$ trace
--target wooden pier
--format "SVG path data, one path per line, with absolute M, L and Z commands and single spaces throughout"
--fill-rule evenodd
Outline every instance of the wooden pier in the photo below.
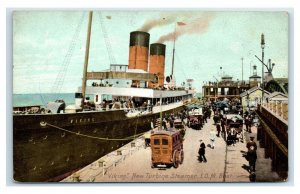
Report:
M 260 124 L 257 130 L 257 139 L 259 142 L 261 148 L 264 148 L 265 152 L 265 158 L 270 158 L 272 161 L 272 171 L 277 172 L 280 177 L 287 180 L 288 174 L 288 124 L 287 107 L 288 107 L 286 103 L 280 103 L 272 102 L 274 103 L 269 103 L 259 107 L 256 112 L 260 120 Z

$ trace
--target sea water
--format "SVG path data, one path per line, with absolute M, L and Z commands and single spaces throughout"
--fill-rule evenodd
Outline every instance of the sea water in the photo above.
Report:
M 75 94 L 73 93 L 43 93 L 41 94 L 13 94 L 13 107 L 26 106 L 31 106 L 35 105 L 46 106 L 48 102 L 53 102 L 56 100 L 61 99 L 65 101 L 66 105 L 73 104 L 75 103 Z M 90 95 L 86 95 L 89 96 L 91 98 L 92 96 Z

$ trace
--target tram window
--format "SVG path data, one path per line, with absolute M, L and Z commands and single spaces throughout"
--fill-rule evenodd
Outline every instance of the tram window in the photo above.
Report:
M 162 145 L 168 145 L 168 139 L 162 139 Z
M 154 139 L 154 145 L 160 145 L 160 139 Z

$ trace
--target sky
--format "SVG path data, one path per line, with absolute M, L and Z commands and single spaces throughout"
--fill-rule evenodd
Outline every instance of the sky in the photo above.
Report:
M 129 38 L 130 32 L 138 30 L 147 30 L 150 34 L 150 43 L 163 42 L 166 46 L 165 76 L 171 73 L 172 52 L 173 44 L 172 40 L 165 37 L 174 37 L 172 33 L 176 30 L 176 44 L 174 73 L 177 85 L 188 79 L 194 79 L 194 86 L 196 90 L 201 92 L 203 82 L 216 81 L 221 74 L 220 67 L 222 67 L 223 73 L 232 76 L 234 80 L 242 80 L 242 57 L 244 81 L 249 77 L 251 66 L 255 64 L 258 68 L 258 74 L 261 75 L 261 64 L 255 56 L 261 57 L 260 37 L 263 32 L 265 36 L 265 62 L 270 58 L 275 65 L 272 75 L 277 78 L 288 77 L 288 14 L 284 12 L 215 12 L 189 11 L 191 10 L 177 12 L 171 11 L 166 12 L 158 11 L 104 11 L 98 10 L 93 12 L 92 30 L 88 71 L 99 71 L 108 69 L 111 62 L 110 58 L 114 58 L 116 64 L 128 64 L 129 44 Z M 77 92 L 77 87 L 81 85 L 85 51 L 88 17 L 88 11 L 15 11 L 13 15 L 13 93 L 17 94 L 24 93 L 53 93 L 57 92 L 68 93 Z M 177 22 L 186 24 L 177 26 Z M 108 49 L 106 42 L 110 45 Z

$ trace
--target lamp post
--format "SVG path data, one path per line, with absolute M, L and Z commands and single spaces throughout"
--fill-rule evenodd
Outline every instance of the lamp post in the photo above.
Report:
M 261 37 L 261 41 L 262 57 L 262 99 L 261 103 L 263 106 L 264 96 L 264 52 L 265 44 L 264 35 L 262 32 Z
M 243 83 L 243 62 L 244 58 L 243 57 L 241 58 L 242 64 L 242 85 Z
M 247 108 L 249 111 L 250 103 L 249 90 L 248 92 L 247 90 L 247 98 L 246 96 L 247 104 Z
M 214 76 L 213 76 L 216 80 L 217 82 L 215 96 L 215 101 L 217 101 L 218 95 L 218 79 Z

